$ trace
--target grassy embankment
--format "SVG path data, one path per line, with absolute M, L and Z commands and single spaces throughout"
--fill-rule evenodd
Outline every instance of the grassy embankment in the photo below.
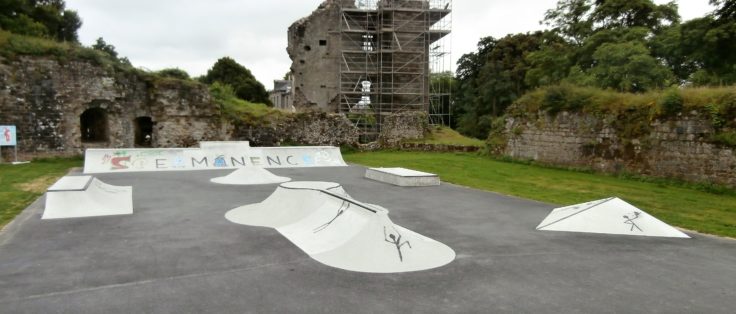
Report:
M 437 144 L 444 145 L 467 146 L 483 147 L 486 144 L 481 140 L 464 136 L 452 129 L 447 127 L 432 127 L 429 134 L 423 139 L 419 140 L 410 140 L 406 142 L 413 143 Z
M 66 174 L 70 168 L 82 166 L 82 158 L 74 158 L 72 159 L 48 159 L 38 160 L 28 164 L 18 165 L 0 164 L 0 228 L 2 228 L 31 203 L 43 194 L 50 185 L 54 183 L 57 179 Z
M 371 166 L 394 166 L 405 167 L 439 174 L 443 181 L 465 186 L 561 205 L 572 204 L 613 196 L 617 196 L 670 224 L 695 231 L 736 238 L 736 192 L 726 191 L 716 194 L 671 182 L 653 180 L 649 182 L 618 177 L 493 160 L 476 154 L 409 152 L 396 152 L 382 151 L 367 153 L 351 153 L 344 156 L 346 161 Z
M 736 86 L 685 88 L 673 88 L 639 94 L 623 93 L 607 90 L 563 84 L 563 85 L 543 87 L 527 93 L 517 100 L 507 110 L 507 115 L 518 118 L 523 117 L 534 119 L 541 111 L 554 116 L 560 112 L 578 112 L 600 117 L 614 118 L 608 124 L 624 142 L 636 139 L 646 142 L 651 141 L 652 124 L 655 120 L 664 121 L 675 119 L 686 119 L 696 115 L 701 119 L 709 121 L 713 129 L 713 134 L 707 134 L 705 140 L 717 145 L 736 148 Z M 503 129 L 504 123 L 501 119 L 495 126 Z

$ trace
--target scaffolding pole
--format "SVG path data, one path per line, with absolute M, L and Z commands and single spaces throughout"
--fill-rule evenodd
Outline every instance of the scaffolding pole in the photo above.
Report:
M 359 0 L 354 3 L 341 2 L 339 18 L 340 46 L 339 103 L 338 110 L 346 115 L 360 129 L 363 141 L 373 141 L 380 131 L 384 115 L 406 111 L 420 111 L 428 113 L 431 124 L 448 124 L 450 112 L 451 78 L 452 72 L 450 39 L 452 0 Z

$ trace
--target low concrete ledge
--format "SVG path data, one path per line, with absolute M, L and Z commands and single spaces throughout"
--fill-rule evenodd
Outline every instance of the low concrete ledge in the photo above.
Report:
M 365 177 L 374 180 L 400 186 L 433 186 L 440 185 L 440 179 L 438 175 L 404 168 L 370 168 L 366 170 Z

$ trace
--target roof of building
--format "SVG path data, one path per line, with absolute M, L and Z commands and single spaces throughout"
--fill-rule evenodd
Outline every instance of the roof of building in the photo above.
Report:
M 274 80 L 274 86 L 273 91 L 282 92 L 290 92 L 292 87 L 292 82 L 289 80 Z

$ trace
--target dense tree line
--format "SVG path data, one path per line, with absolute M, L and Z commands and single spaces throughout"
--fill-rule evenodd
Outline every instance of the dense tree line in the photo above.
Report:
M 66 9 L 64 0 L 2 0 L 0 3 L 0 28 L 17 34 L 40 37 L 44 37 L 60 41 L 78 42 L 77 32 L 83 23 L 76 11 Z
M 537 87 L 566 83 L 636 93 L 673 86 L 691 85 L 695 86 L 728 85 L 736 83 L 736 22 L 736 0 L 710 0 L 715 10 L 704 17 L 682 22 L 675 2 L 658 5 L 651 0 L 560 0 L 555 7 L 547 11 L 542 22 L 550 29 L 533 33 L 511 35 L 501 38 L 485 37 L 478 42 L 478 51 L 462 56 L 458 62 L 454 112 L 456 127 L 465 134 L 483 138 L 487 136 L 493 118 L 502 115 L 507 107 L 523 94 Z

